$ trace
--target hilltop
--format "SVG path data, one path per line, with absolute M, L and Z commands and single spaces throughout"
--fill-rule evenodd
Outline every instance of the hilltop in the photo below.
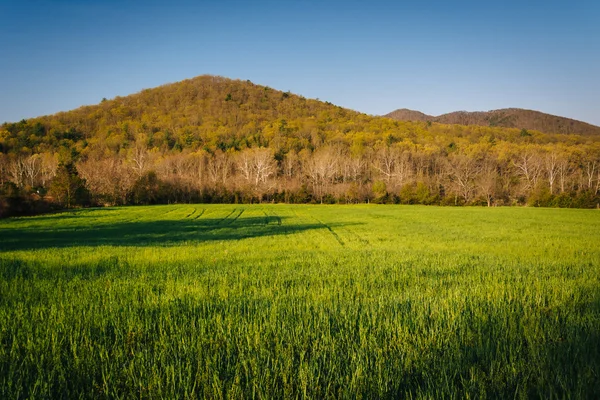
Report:
M 437 116 L 428 115 L 421 112 L 407 109 L 398 109 L 384 116 L 397 120 L 404 121 L 428 121 L 446 124 L 475 125 L 481 126 L 515 128 L 521 129 L 534 130 L 547 133 L 570 134 L 593 135 L 600 135 L 600 127 L 576 120 L 544 113 L 537 111 L 515 108 L 509 108 L 505 109 L 493 110 L 485 112 L 473 112 L 461 111 L 453 112 Z
M 117 152 L 142 135 L 149 146 L 164 150 L 196 149 L 201 147 L 222 149 L 248 147 L 254 145 L 265 146 L 276 132 L 295 132 L 298 139 L 308 138 L 314 128 L 289 125 L 290 121 L 307 121 L 321 118 L 326 119 L 355 120 L 359 113 L 326 103 L 255 84 L 249 81 L 234 80 L 216 76 L 206 75 L 145 90 L 135 94 L 103 101 L 96 105 L 86 106 L 74 110 L 3 125 L 0 129 L 9 132 L 0 137 L 0 148 L 6 152 L 26 148 L 36 152 L 60 147 L 61 143 L 73 145 L 80 151 L 100 146 L 111 152 Z

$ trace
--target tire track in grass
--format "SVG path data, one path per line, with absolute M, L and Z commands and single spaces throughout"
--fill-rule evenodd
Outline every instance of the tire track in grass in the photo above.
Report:
M 244 213 L 245 209 L 241 209 L 237 215 L 232 219 L 228 221 L 226 225 L 231 225 Z M 235 209 L 234 210 L 235 212 Z
M 170 211 L 166 214 L 169 214 L 169 219 L 175 219 L 179 221 L 187 219 L 194 215 L 197 211 L 197 208 L 190 205 L 175 205 L 173 210 Z M 190 208 L 193 211 L 189 212 Z M 170 214 L 175 214 L 173 215 Z
M 166 216 L 166 215 L 171 213 L 175 211 L 177 211 L 177 209 L 175 208 L 171 208 L 166 211 L 160 214 L 162 216 Z
M 163 220 L 165 219 L 164 217 L 171 213 L 178 211 L 180 211 L 180 207 L 174 206 L 169 205 L 169 208 L 165 211 L 159 214 L 154 214 L 152 219 L 157 219 L 158 217 L 162 217 L 159 219 Z
M 148 211 L 145 206 L 140 209 L 132 210 L 126 209 L 125 213 L 124 218 L 117 218 L 111 221 L 111 224 L 119 223 L 120 224 L 126 224 L 129 226 L 122 228 L 125 230 L 133 230 L 135 225 L 148 219 Z
M 179 210 L 179 207 L 173 206 L 171 206 L 165 210 L 160 210 L 163 212 L 157 213 L 149 213 L 144 215 L 144 217 L 148 217 L 145 219 L 150 219 L 151 221 L 164 220 L 167 218 L 163 218 L 168 214 Z M 161 206 L 156 206 L 161 208 L 165 208 L 167 207 Z M 137 218 L 139 219 L 137 220 L 141 219 L 143 218 Z
M 170 213 L 174 211 L 178 210 L 178 207 L 172 208 L 172 206 L 168 208 L 164 206 L 153 206 L 149 211 L 147 207 L 143 207 L 143 209 L 134 213 L 130 219 L 124 222 L 134 225 L 141 223 L 149 222 L 164 221 L 166 220 L 165 216 Z M 134 229 L 133 225 L 130 229 Z
M 134 222 L 139 220 L 143 218 L 147 215 L 147 211 L 144 207 L 140 208 L 142 209 L 132 210 L 127 209 L 126 218 L 121 218 L 120 221 L 125 222 Z
M 345 245 L 345 244 L 338 234 L 327 224 L 326 224 L 320 220 L 315 217 L 313 217 L 313 218 L 328 230 L 334 237 L 343 248 Z
M 202 214 L 203 217 L 206 217 L 211 214 L 214 216 L 217 211 L 215 208 L 208 206 L 205 209 L 204 207 L 204 211 Z M 216 220 L 216 217 L 215 218 Z
M 123 222 L 131 222 L 136 223 L 143 220 L 153 220 L 163 219 L 162 217 L 171 212 L 177 210 L 177 208 L 172 208 L 170 207 L 165 210 L 166 206 L 142 206 L 141 209 L 132 211 L 128 219 L 123 219 Z
M 241 218 L 241 223 L 244 227 L 257 226 L 261 227 L 265 226 L 265 221 L 263 218 L 264 210 L 259 206 L 255 206 L 251 205 L 241 209 L 241 213 L 236 216 L 235 220 Z M 240 223 L 240 221 L 237 222 Z
M 205 213 L 206 209 L 204 207 L 200 212 L 200 213 L 196 215 L 193 219 L 193 220 L 197 220 L 198 219 Z
M 227 212 L 227 209 L 217 208 L 211 207 L 210 205 L 206 208 L 202 208 L 200 212 L 195 215 L 189 220 L 194 222 L 190 227 L 191 231 L 210 235 L 219 230 L 225 229 L 224 222 L 236 212 L 236 208 L 223 217 L 219 216 L 224 214 L 220 212 Z M 215 214 L 213 219 L 201 219 L 212 213 Z
M 344 242 L 340 237 L 330 226 L 312 215 L 309 215 L 309 217 L 317 222 L 322 226 L 328 230 L 335 239 L 340 245 L 340 246 L 345 247 L 345 243 Z M 294 214 L 298 215 L 295 211 L 294 209 Z
M 193 211 L 189 214 L 185 216 L 185 219 L 189 218 L 194 214 L 196 213 L 197 209 L 195 208 L 193 208 Z
M 237 211 L 237 209 L 233 209 L 232 211 L 223 218 L 217 221 L 216 222 L 214 225 L 220 225 L 224 223 L 227 219 Z

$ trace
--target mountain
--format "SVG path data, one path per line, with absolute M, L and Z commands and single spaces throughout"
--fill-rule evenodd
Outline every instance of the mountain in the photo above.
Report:
M 596 126 L 580 121 L 568 118 L 548 114 L 537 111 L 515 108 L 493 110 L 485 112 L 475 112 L 459 111 L 445 114 L 438 116 L 432 116 L 416 111 L 405 109 L 398 109 L 384 116 L 386 117 L 402 121 L 428 121 L 446 124 L 475 125 L 481 126 L 500 127 L 534 130 L 547 133 L 593 135 L 600 135 L 600 127 Z
M 289 151 L 313 150 L 323 145 L 338 143 L 349 146 L 372 147 L 384 142 L 389 144 L 406 139 L 416 142 L 430 141 L 437 137 L 451 143 L 456 135 L 473 137 L 492 136 L 499 140 L 519 141 L 520 128 L 542 132 L 576 133 L 589 136 L 600 132 L 600 128 L 580 122 L 531 111 L 514 109 L 500 110 L 484 113 L 453 113 L 435 117 L 411 110 L 399 110 L 387 115 L 399 121 L 368 115 L 324 102 L 242 80 L 234 80 L 218 76 L 205 75 L 149 89 L 123 97 L 118 97 L 66 112 L 0 125 L 0 153 L 25 154 L 53 152 L 77 160 L 130 152 L 133 143 L 138 143 L 162 153 L 185 150 L 234 151 L 255 147 L 272 147 L 279 158 Z M 531 140 L 545 143 L 558 140 L 536 134 Z M 480 130 L 479 125 L 486 125 L 487 131 Z M 441 122 L 431 126 L 428 121 Z M 443 124 L 462 124 L 457 127 Z
M 432 204 L 471 204 L 504 205 L 525 204 L 570 207 L 596 207 L 600 202 L 600 178 L 597 167 L 600 160 L 600 136 L 582 128 L 582 123 L 522 110 L 504 110 L 494 113 L 456 113 L 434 118 L 459 124 L 431 123 L 432 117 L 409 110 L 398 110 L 396 117 L 419 121 L 401 121 L 369 115 L 246 81 L 205 75 L 59 113 L 0 125 L 0 216 L 30 212 L 22 204 L 34 204 L 41 195 L 66 208 L 75 204 L 145 204 L 183 202 L 394 202 Z M 563 130 L 585 134 L 544 133 L 531 127 L 557 132 L 558 121 Z M 521 121 L 535 122 L 539 125 L 522 125 Z M 539 122 L 554 123 L 548 127 Z
M 229 79 L 217 76 L 204 75 L 198 77 L 149 89 L 130 95 L 103 101 L 96 105 L 84 106 L 74 110 L 0 125 L 0 152 L 32 152 L 53 151 L 61 147 L 71 147 L 78 153 L 99 152 L 103 154 L 116 153 L 129 148 L 132 141 L 143 140 L 148 147 L 163 151 L 204 148 L 208 150 L 267 146 L 275 136 L 283 136 L 279 143 L 288 139 L 296 139 L 295 147 L 306 147 L 306 143 L 326 136 L 338 130 L 338 122 L 353 122 L 372 117 L 325 102 L 310 99 L 246 81 Z
M 392 112 L 384 116 L 400 121 L 420 121 L 424 122 L 429 121 L 433 121 L 434 117 L 423 113 L 418 111 L 402 108 L 404 109 L 399 109 Z

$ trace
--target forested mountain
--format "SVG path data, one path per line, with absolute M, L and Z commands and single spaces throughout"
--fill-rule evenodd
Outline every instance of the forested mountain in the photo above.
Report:
M 510 108 L 481 112 L 475 112 L 459 111 L 445 114 L 438 116 L 432 116 L 416 111 L 405 109 L 398 109 L 386 115 L 386 117 L 402 121 L 429 121 L 447 124 L 476 125 L 482 126 L 516 128 L 532 130 L 536 130 L 547 133 L 573 134 L 588 135 L 600 135 L 600 127 L 576 120 L 543 113 L 537 111 L 514 108 Z
M 291 202 L 387 202 L 442 204 L 596 206 L 600 187 L 600 135 L 543 133 L 535 130 L 490 126 L 442 124 L 430 121 L 410 122 L 372 116 L 249 82 L 213 76 L 200 77 L 101 102 L 95 105 L 0 126 L 0 182 L 2 186 L 0 210 L 23 203 L 22 199 L 44 199 L 66 206 L 83 203 L 116 204 L 202 201 L 213 202 L 284 201 Z
M 398 109 L 390 113 L 385 115 L 385 117 L 391 118 L 395 120 L 402 121 L 420 121 L 424 122 L 431 121 L 433 122 L 436 117 L 418 111 L 402 108 L 403 109 Z

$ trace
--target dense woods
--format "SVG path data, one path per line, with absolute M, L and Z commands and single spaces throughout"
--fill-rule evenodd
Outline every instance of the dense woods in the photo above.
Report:
M 457 205 L 523 205 L 569 207 L 596 207 L 600 201 L 600 135 L 557 134 L 500 126 L 448 125 L 429 121 L 411 122 L 371 116 L 252 83 L 212 76 L 200 77 L 164 86 L 54 115 L 3 124 L 0 129 L 0 215 L 32 212 L 51 203 L 63 207 L 92 204 L 107 205 L 191 202 L 232 202 L 355 203 L 364 202 Z

